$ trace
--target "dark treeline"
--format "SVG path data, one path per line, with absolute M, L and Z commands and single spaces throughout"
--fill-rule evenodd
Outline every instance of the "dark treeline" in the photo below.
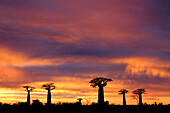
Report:
M 28 104 L 24 103 L 21 102 L 21 103 L 10 105 L 6 104 L 0 105 L 0 113 L 6 112 L 7 113 L 31 113 L 35 112 L 42 113 L 135 113 L 133 112 L 140 113 L 170 113 L 170 105 L 146 105 L 142 106 L 130 105 L 125 106 L 115 105 L 101 105 L 97 104 L 87 105 L 81 105 L 77 103 L 73 104 L 74 103 L 64 103 L 60 105 L 54 104 L 49 105 L 51 106 L 46 105 L 48 104 L 44 105 L 41 103 L 34 103 L 28 106 Z

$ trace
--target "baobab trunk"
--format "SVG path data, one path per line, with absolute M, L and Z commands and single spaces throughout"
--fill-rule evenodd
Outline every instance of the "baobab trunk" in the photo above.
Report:
M 50 90 L 48 90 L 47 101 L 47 105 L 51 105 L 51 94 Z
M 27 104 L 30 105 L 30 91 L 28 91 L 27 100 Z
M 99 86 L 98 97 L 98 103 L 100 104 L 104 104 L 104 94 L 103 85 L 101 85 Z
M 123 104 L 125 107 L 126 103 L 125 92 L 123 95 Z
M 139 94 L 139 105 L 142 106 L 143 105 L 142 100 L 142 94 Z

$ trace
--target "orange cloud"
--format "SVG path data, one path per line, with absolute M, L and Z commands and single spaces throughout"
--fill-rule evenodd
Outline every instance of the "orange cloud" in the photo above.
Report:
M 18 69 L 17 69 L 10 67 L 0 67 L 0 81 L 5 81 L 3 82 L 12 81 L 17 81 L 19 77 L 21 79 L 22 79 L 24 74 L 23 72 Z
M 150 57 L 131 57 L 133 58 L 129 58 L 115 59 L 111 60 L 113 63 L 124 64 L 124 63 L 128 65 L 127 66 L 125 72 L 129 73 L 133 75 L 133 74 L 144 73 L 148 75 L 149 76 L 159 76 L 164 78 L 168 77 L 169 79 L 170 75 L 170 72 L 166 69 L 169 68 L 170 68 L 170 66 L 169 62 L 165 62 L 160 60 L 156 58 Z
M 27 60 L 26 56 L 20 53 L 12 51 L 6 48 L 2 48 L 1 46 L 0 50 L 0 54 L 1 52 L 0 57 L 0 65 L 3 66 L 9 66 L 7 65 L 16 66 L 22 66 L 23 64 L 23 62 L 27 61 Z

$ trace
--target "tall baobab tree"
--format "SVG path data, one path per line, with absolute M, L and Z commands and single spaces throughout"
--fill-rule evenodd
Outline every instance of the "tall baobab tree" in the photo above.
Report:
M 125 89 L 122 89 L 118 91 L 120 93 L 118 94 L 123 94 L 123 105 L 125 106 L 126 105 L 126 101 L 125 94 L 126 93 L 129 91 Z
M 35 87 L 27 86 L 23 86 L 23 89 L 24 87 L 27 91 L 28 92 L 27 97 L 27 104 L 30 105 L 30 92 L 34 90 L 32 89 L 35 89 Z
M 141 88 L 139 89 L 137 89 L 132 92 L 134 94 L 138 95 L 139 97 L 139 105 L 142 106 L 143 105 L 142 100 L 142 95 L 145 91 L 144 87 L 143 89 Z
M 104 104 L 104 92 L 103 87 L 106 86 L 108 81 L 112 81 L 112 79 L 110 79 L 99 77 L 100 78 L 96 78 L 90 81 L 89 83 L 91 83 L 91 86 L 94 87 L 98 86 L 99 87 L 98 92 L 98 103 L 100 104 Z
M 48 91 L 47 98 L 47 105 L 51 105 L 51 90 L 54 90 L 55 88 L 55 87 L 54 83 L 45 83 L 47 84 L 43 84 L 42 87 L 46 90 Z

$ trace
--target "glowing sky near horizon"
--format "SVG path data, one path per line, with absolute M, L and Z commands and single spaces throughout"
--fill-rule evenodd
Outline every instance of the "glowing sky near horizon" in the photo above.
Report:
M 170 0 L 83 0 L 0 0 L 0 102 L 7 103 L 13 103 L 21 101 L 26 101 L 26 91 L 21 87 L 24 85 L 29 85 L 37 87 L 31 94 L 31 99 L 39 99 L 43 102 L 46 102 L 46 91 L 41 88 L 41 85 L 47 82 L 54 82 L 56 86 L 56 89 L 52 91 L 52 103 L 63 102 L 75 102 L 77 98 L 81 97 L 84 98 L 83 103 L 86 104 L 86 99 L 88 99 L 92 102 L 97 102 L 97 88 L 92 88 L 88 82 L 95 77 L 107 77 L 113 79 L 113 82 L 109 82 L 105 89 L 105 100 L 107 100 L 111 103 L 122 104 L 122 96 L 118 94 L 118 90 L 124 88 L 128 90 L 127 97 L 127 104 L 136 104 L 136 100 L 131 99 L 132 91 L 138 88 L 145 88 L 147 93 L 143 95 L 143 101 L 151 104 L 155 102 L 162 102 L 165 104 L 170 104 L 170 17 Z

